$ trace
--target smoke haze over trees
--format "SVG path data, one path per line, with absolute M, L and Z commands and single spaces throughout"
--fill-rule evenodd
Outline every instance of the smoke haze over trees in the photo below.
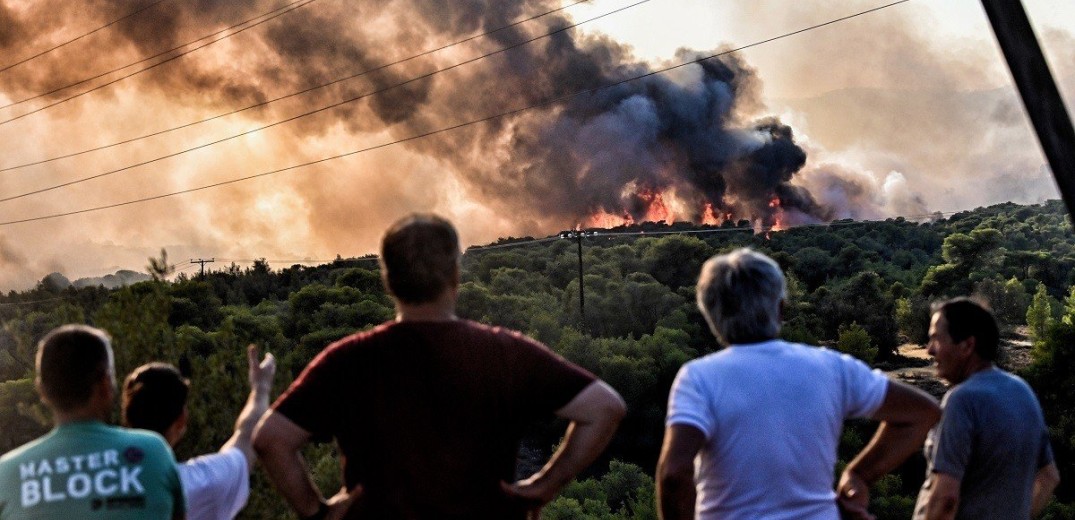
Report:
M 631 410 L 604 459 L 548 507 L 549 518 L 594 519 L 653 519 L 652 472 L 660 444 L 668 389 L 681 363 L 713 351 L 716 344 L 694 305 L 694 282 L 703 261 L 713 254 L 748 245 L 771 255 L 788 273 L 789 293 L 783 337 L 844 350 L 886 369 L 922 369 L 919 362 L 895 354 L 896 344 L 924 341 L 931 299 L 972 293 L 989 299 L 1009 335 L 1031 322 L 1035 306 L 1045 308 L 1024 372 L 1041 396 L 1064 478 L 1052 514 L 1070 513 L 1075 497 L 1070 424 L 1075 414 L 1068 378 L 1071 325 L 1075 310 L 1075 240 L 1060 201 L 1038 206 L 1000 205 L 959 213 L 929 224 L 897 219 L 870 223 L 842 221 L 826 227 L 803 227 L 757 236 L 748 225 L 703 228 L 646 224 L 615 231 L 708 231 L 704 233 L 621 236 L 601 234 L 584 239 L 586 315 L 579 315 L 576 244 L 571 240 L 504 239 L 496 249 L 472 250 L 464 255 L 458 310 L 461 316 L 526 332 L 613 385 L 626 399 Z M 279 359 L 278 394 L 328 342 L 392 318 L 391 301 L 381 288 L 376 262 L 369 258 L 343 258 L 319 266 L 218 266 L 203 278 L 182 273 L 175 282 L 142 282 L 120 289 L 61 287 L 51 275 L 32 290 L 0 297 L 0 436 L 8 449 L 49 429 L 32 387 L 34 342 L 59 323 L 83 322 L 106 328 L 114 337 L 118 374 L 154 358 L 175 363 L 193 379 L 189 436 L 176 447 L 180 459 L 216 449 L 232 431 L 234 418 L 245 399 L 245 345 L 254 341 Z M 924 471 L 921 461 L 909 463 L 875 487 L 873 508 L 880 518 L 907 518 Z M 287 518 L 286 508 L 258 471 L 250 505 L 242 518 Z M 522 454 L 522 473 L 543 461 L 563 430 L 554 427 L 528 438 Z M 339 474 L 327 445 L 307 453 L 317 482 L 326 492 L 339 488 Z M 873 425 L 855 422 L 844 436 L 840 453 L 845 461 L 869 438 Z

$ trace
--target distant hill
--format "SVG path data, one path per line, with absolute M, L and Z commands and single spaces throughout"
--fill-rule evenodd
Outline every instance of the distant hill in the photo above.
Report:
M 120 269 L 116 273 L 106 275 L 99 277 L 91 277 L 79 278 L 72 283 L 67 277 L 60 273 L 54 272 L 46 276 L 43 283 L 56 289 L 65 289 L 68 287 L 81 288 L 102 286 L 107 289 L 114 289 L 149 280 L 152 278 L 147 274 L 125 269 Z

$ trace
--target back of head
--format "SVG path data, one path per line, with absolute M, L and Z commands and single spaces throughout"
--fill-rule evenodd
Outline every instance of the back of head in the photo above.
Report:
M 402 303 L 417 304 L 433 301 L 456 282 L 459 268 L 460 249 L 457 233 L 450 222 L 434 214 L 412 214 L 396 222 L 387 230 L 382 242 L 380 262 L 386 289 Z
M 972 336 L 975 338 L 975 350 L 979 357 L 986 361 L 994 362 L 999 358 L 999 328 L 995 317 L 991 311 L 980 303 L 965 297 L 960 297 L 934 304 L 933 311 L 941 313 L 947 323 L 948 333 L 954 343 L 958 343 Z
M 71 411 L 86 405 L 92 396 L 94 386 L 106 376 L 111 377 L 113 373 L 113 358 L 109 336 L 102 330 L 83 325 L 64 325 L 53 330 L 40 340 L 36 357 L 37 385 L 44 399 L 51 408 L 61 411 Z
M 188 395 L 189 383 L 174 366 L 164 363 L 149 363 L 134 370 L 125 380 L 122 399 L 122 422 L 124 426 L 155 431 L 164 435 L 166 431 L 182 413 Z
M 749 249 L 743 248 L 724 255 L 713 256 L 703 265 L 697 288 L 697 303 L 718 341 L 725 345 L 760 342 L 778 337 L 780 328 L 780 303 L 786 294 L 786 281 L 778 265 L 769 257 Z

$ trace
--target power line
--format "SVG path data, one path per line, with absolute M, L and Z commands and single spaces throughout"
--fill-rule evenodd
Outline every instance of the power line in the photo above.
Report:
M 63 217 L 109 209 L 181 195 L 277 174 L 403 143 L 498 119 L 548 105 L 584 94 L 591 93 L 684 67 L 693 64 L 729 54 L 802 33 L 908 2 L 909 0 L 899 0 L 885 5 L 811 26 L 739 47 L 628 78 L 602 86 L 583 90 L 530 105 L 415 135 L 381 144 L 269 171 L 205 185 L 127 201 L 71 211 L 0 222 L 0 226 L 4 226 Z M 10 200 L 18 197 L 11 197 L 3 200 Z
M 111 175 L 171 158 L 245 136 L 350 103 L 362 99 L 383 93 L 433 76 L 489 57 L 571 29 L 579 26 L 611 15 L 650 1 L 651 0 L 642 0 L 624 7 L 554 30 L 550 32 L 437 70 L 391 85 L 310 111 L 293 116 L 239 133 L 151 159 L 78 179 L 6 197 L 0 198 L 0 202 L 5 202 L 58 189 Z
M 0 107 L 7 108 L 30 100 L 42 97 L 94 80 L 121 70 L 153 59 L 172 52 L 202 40 L 216 36 L 263 17 L 267 18 L 251 24 L 160 61 L 146 67 L 127 74 L 89 89 L 0 122 L 0 126 L 9 123 L 88 94 L 165 64 L 212 44 L 231 37 L 314 2 L 318 0 L 296 0 L 282 7 L 239 23 L 216 32 L 141 60 L 50 91 L 17 101 Z
M 359 77 L 422 57 L 483 37 L 514 27 L 519 25 L 572 7 L 591 0 L 580 0 L 573 3 L 529 17 L 495 29 L 478 34 L 437 47 L 406 58 L 387 63 L 356 73 L 298 91 L 200 120 L 111 143 L 75 152 L 27 163 L 0 168 L 0 172 L 8 171 L 47 163 L 98 151 L 187 128 L 203 123 L 211 121 L 301 95 L 345 81 Z
M 6 66 L 0 67 L 0 73 L 37 58 L 68 45 L 109 27 L 119 22 L 134 16 L 159 4 L 168 0 L 158 0 L 129 13 L 106 24 L 42 51 Z
M 195 264 L 192 264 L 188 265 L 178 269 L 174 269 L 171 274 L 175 274 L 187 271 L 197 267 L 197 265 Z
M 49 302 L 61 300 L 66 300 L 74 298 L 72 297 L 55 297 L 45 299 L 28 301 L 12 302 L 6 302 L 0 303 L 0 306 L 16 306 L 29 305 Z
M 560 240 L 561 236 L 551 236 L 540 239 L 534 239 L 523 241 L 484 246 L 473 246 L 466 249 L 464 253 L 476 252 L 526 245 L 541 243 L 552 241 Z
M 282 264 L 287 263 L 297 264 L 306 263 L 330 263 L 335 261 L 335 259 L 326 260 L 324 259 L 266 259 L 264 258 L 248 259 L 224 258 L 218 257 L 214 257 L 218 260 L 222 262 L 247 263 L 252 263 L 260 261 L 263 261 L 267 263 L 278 263 Z M 362 259 L 354 259 L 358 261 Z

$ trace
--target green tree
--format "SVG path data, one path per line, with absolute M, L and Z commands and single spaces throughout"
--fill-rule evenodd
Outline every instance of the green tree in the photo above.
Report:
M 1046 288 L 1044 284 L 1039 283 L 1026 314 L 1026 320 L 1028 327 L 1028 334 L 1033 341 L 1037 342 L 1044 338 L 1046 332 L 1052 321 L 1052 309 L 1049 297 Z
M 1017 278 L 1013 276 L 1004 284 L 1003 291 L 1003 297 L 999 303 L 994 307 L 996 311 L 1004 321 L 1010 325 L 1014 326 L 1025 323 L 1026 315 L 1030 300 L 1025 287 Z
M 866 330 L 877 348 L 879 357 L 887 358 L 895 353 L 897 346 L 897 327 L 893 301 L 882 286 L 880 276 L 872 272 L 861 272 L 840 285 L 835 291 L 823 291 L 824 286 L 814 293 L 817 297 L 817 316 L 825 325 L 826 338 L 835 338 L 838 334 L 840 326 L 855 321 Z
M 1045 333 L 1039 337 L 1031 353 L 1032 362 L 1021 374 L 1033 388 L 1041 404 L 1050 433 L 1051 442 L 1057 464 L 1061 474 L 1061 482 L 1056 493 L 1057 499 L 1071 506 L 1075 498 L 1075 463 L 1075 377 L 1075 373 L 1071 369 L 1075 364 L 1075 325 L 1060 319 L 1050 324 Z
M 927 325 L 925 325 L 929 318 L 927 310 L 925 318 L 918 311 L 921 306 L 915 304 L 924 299 L 912 297 L 900 298 L 895 301 L 895 316 L 898 330 L 905 340 L 912 343 L 920 344 L 925 342 L 927 332 Z
M 695 237 L 679 235 L 671 235 L 665 237 L 644 242 L 640 240 L 640 245 L 643 249 L 642 260 L 649 274 L 653 276 L 656 280 L 674 290 L 684 286 L 694 286 L 701 266 L 713 253 L 705 242 Z
M 867 363 L 872 363 L 876 357 L 878 352 L 877 347 L 873 346 L 870 336 L 865 329 L 856 322 L 853 322 L 849 325 L 839 327 L 839 336 L 836 344 L 837 350 L 851 355 Z
M 169 323 L 170 299 L 163 281 L 147 281 L 117 290 L 94 317 L 95 324 L 112 335 L 117 375 L 122 378 L 137 366 L 150 361 L 178 362 L 173 329 Z
M 1064 301 L 1064 304 L 1062 320 L 1066 325 L 1075 325 L 1075 285 L 1070 290 Z
M 32 378 L 20 379 L 0 382 L 0 453 L 6 453 L 12 449 L 46 433 L 51 425 L 51 418 L 44 406 L 40 404 Z

